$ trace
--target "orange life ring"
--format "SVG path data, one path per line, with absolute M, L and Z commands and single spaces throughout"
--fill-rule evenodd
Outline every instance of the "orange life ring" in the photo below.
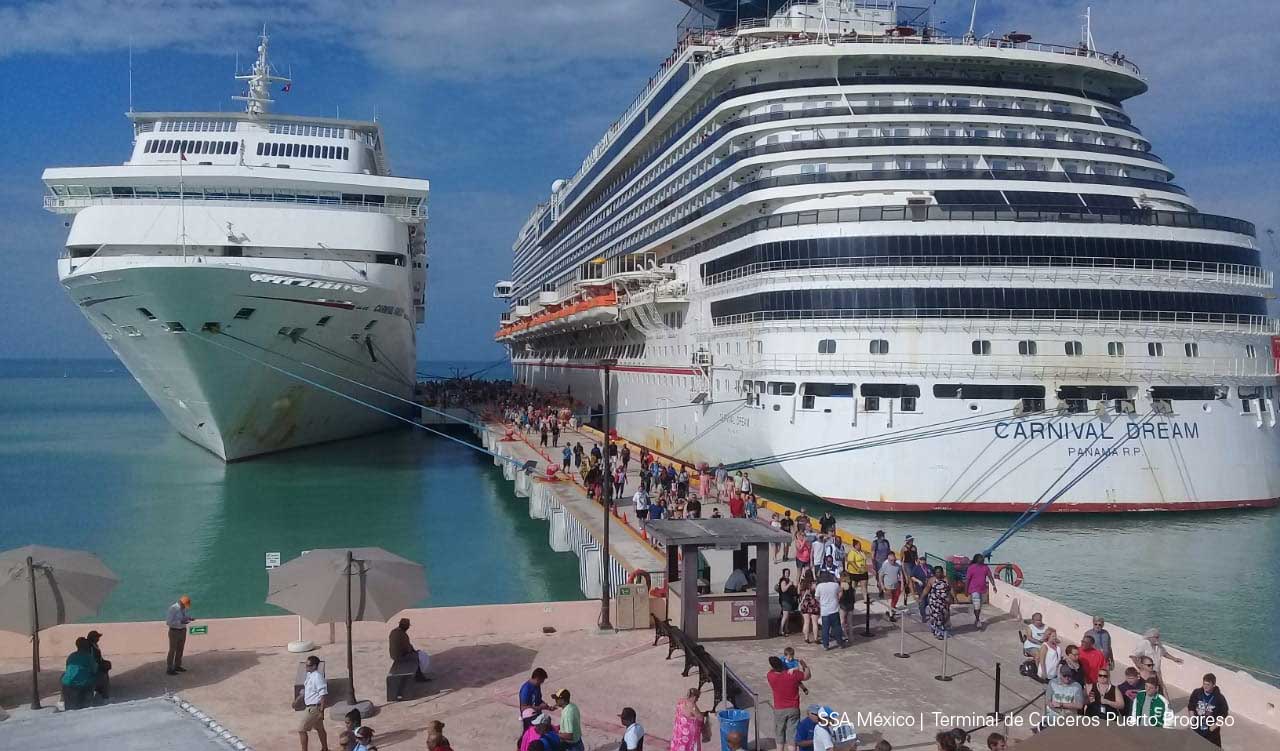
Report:
M 637 570 L 633 571 L 629 579 L 629 584 L 639 584 L 643 582 L 646 592 L 652 588 L 652 581 L 649 572 L 638 568 Z
M 1006 563 L 997 565 L 994 572 L 996 577 L 1016 587 L 1021 586 L 1023 579 L 1023 572 L 1017 564 L 1013 563 Z

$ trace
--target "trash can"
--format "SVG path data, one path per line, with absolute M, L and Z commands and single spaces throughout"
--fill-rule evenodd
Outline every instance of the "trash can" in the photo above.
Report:
M 750 714 L 747 710 L 735 709 L 724 709 L 717 713 L 719 721 L 722 751 L 731 751 L 727 738 L 729 733 L 736 731 L 741 733 L 745 742 L 748 737 L 748 730 L 750 718 Z

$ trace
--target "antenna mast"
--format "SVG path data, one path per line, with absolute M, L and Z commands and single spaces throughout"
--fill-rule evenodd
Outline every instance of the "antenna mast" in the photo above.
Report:
M 133 98 L 133 76 L 132 38 L 130 37 L 128 53 L 128 113 L 134 113 Z
M 975 33 L 976 13 L 978 4 L 978 0 L 973 0 L 971 11 L 971 17 L 967 32 L 964 37 L 964 41 L 970 44 L 975 43 L 977 38 Z
M 1096 48 L 1091 29 L 1091 7 L 1086 6 L 1086 11 L 1083 17 L 1084 21 L 1082 28 L 1081 44 L 1088 52 L 1095 52 Z
M 269 38 L 266 33 L 266 26 L 264 25 L 257 50 L 258 56 L 249 75 L 235 75 L 236 80 L 248 81 L 248 89 L 245 95 L 231 97 L 235 100 L 246 102 L 246 111 L 251 115 L 264 115 L 274 100 L 269 97 L 269 85 L 276 82 L 291 83 L 290 77 L 272 75 L 268 57 L 268 46 Z

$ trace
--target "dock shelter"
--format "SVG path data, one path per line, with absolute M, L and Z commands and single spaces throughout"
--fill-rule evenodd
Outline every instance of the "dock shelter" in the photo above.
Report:
M 658 520 L 646 524 L 647 534 L 665 547 L 667 553 L 668 613 L 671 622 L 695 640 L 738 638 L 768 638 L 770 634 L 770 545 L 791 542 L 791 536 L 752 519 L 726 518 L 712 519 Z M 714 592 L 709 585 L 713 581 L 723 581 L 735 569 L 746 571 L 752 557 L 756 562 L 756 587 L 742 592 Z M 698 572 L 699 554 L 704 548 L 731 553 L 733 563 L 721 565 L 718 572 L 713 565 L 707 581 L 700 588 Z

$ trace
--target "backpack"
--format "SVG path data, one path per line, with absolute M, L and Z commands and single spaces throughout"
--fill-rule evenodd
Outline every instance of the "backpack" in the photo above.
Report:
M 1018 669 L 1020 674 L 1025 677 L 1036 679 L 1038 678 L 1038 667 L 1034 659 L 1029 658 L 1020 664 Z

